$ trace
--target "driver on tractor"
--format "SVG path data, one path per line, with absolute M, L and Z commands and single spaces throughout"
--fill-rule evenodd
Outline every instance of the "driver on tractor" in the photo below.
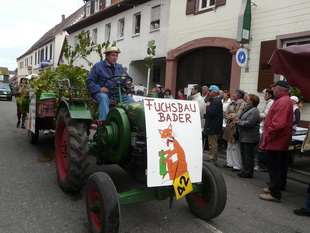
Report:
M 92 94 L 94 99 L 98 102 L 99 108 L 99 120 L 106 120 L 107 115 L 109 111 L 110 98 L 113 98 L 117 103 L 120 102 L 120 98 L 118 94 L 118 89 L 115 83 L 119 82 L 121 86 L 130 89 L 132 83 L 132 79 L 128 75 L 128 74 L 125 70 L 121 65 L 117 63 L 118 55 L 121 51 L 116 47 L 108 47 L 104 53 L 106 57 L 106 59 L 95 64 L 92 68 L 87 78 L 86 83 L 87 87 Z M 123 101 L 134 101 L 134 99 L 122 92 L 121 97 Z M 112 76 L 119 76 L 112 79 L 108 79 Z

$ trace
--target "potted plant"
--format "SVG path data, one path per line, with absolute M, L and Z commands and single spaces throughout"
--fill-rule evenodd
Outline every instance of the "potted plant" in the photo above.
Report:
M 300 102 L 304 102 L 304 99 L 300 91 L 297 87 L 290 87 L 290 90 L 289 90 L 292 96 L 297 96 Z

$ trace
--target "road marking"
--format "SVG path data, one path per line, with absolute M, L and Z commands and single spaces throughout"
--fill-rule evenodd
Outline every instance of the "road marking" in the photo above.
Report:
M 210 230 L 210 233 L 224 233 L 212 225 L 200 219 L 194 219 L 194 221 L 198 222 L 200 224 L 205 228 L 209 230 L 208 233 Z

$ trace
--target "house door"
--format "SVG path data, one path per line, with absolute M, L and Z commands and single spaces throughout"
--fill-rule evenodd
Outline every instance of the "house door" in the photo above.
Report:
M 230 86 L 231 68 L 232 56 L 229 50 L 224 48 L 214 47 L 206 47 L 191 52 L 186 54 L 178 60 L 177 81 L 176 89 L 187 87 L 188 84 L 211 85 L 217 85 L 220 89 L 225 90 L 229 90 Z

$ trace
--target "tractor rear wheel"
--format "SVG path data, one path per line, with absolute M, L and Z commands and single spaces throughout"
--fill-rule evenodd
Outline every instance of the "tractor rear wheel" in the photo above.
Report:
M 58 178 L 58 182 L 60 186 L 64 192 L 78 192 L 82 188 L 85 183 L 86 174 L 86 170 L 89 164 L 87 158 L 89 150 L 88 145 L 88 128 L 87 124 L 83 121 L 78 121 L 71 118 L 69 112 L 67 108 L 61 108 L 57 117 L 56 128 L 56 136 L 55 140 L 56 154 L 56 162 Z
M 120 217 L 120 208 L 118 196 L 115 186 L 109 175 L 103 172 L 98 172 L 91 175 L 88 180 L 86 191 L 86 206 L 88 219 L 92 232 L 97 233 L 115 233 L 119 231 Z
M 227 193 L 225 181 L 221 173 L 213 164 L 208 162 L 204 162 L 203 165 L 202 175 L 201 192 L 197 193 L 190 193 L 186 196 L 186 200 L 191 211 L 194 215 L 204 220 L 206 220 L 214 218 L 221 214 L 225 207 L 227 198 Z

